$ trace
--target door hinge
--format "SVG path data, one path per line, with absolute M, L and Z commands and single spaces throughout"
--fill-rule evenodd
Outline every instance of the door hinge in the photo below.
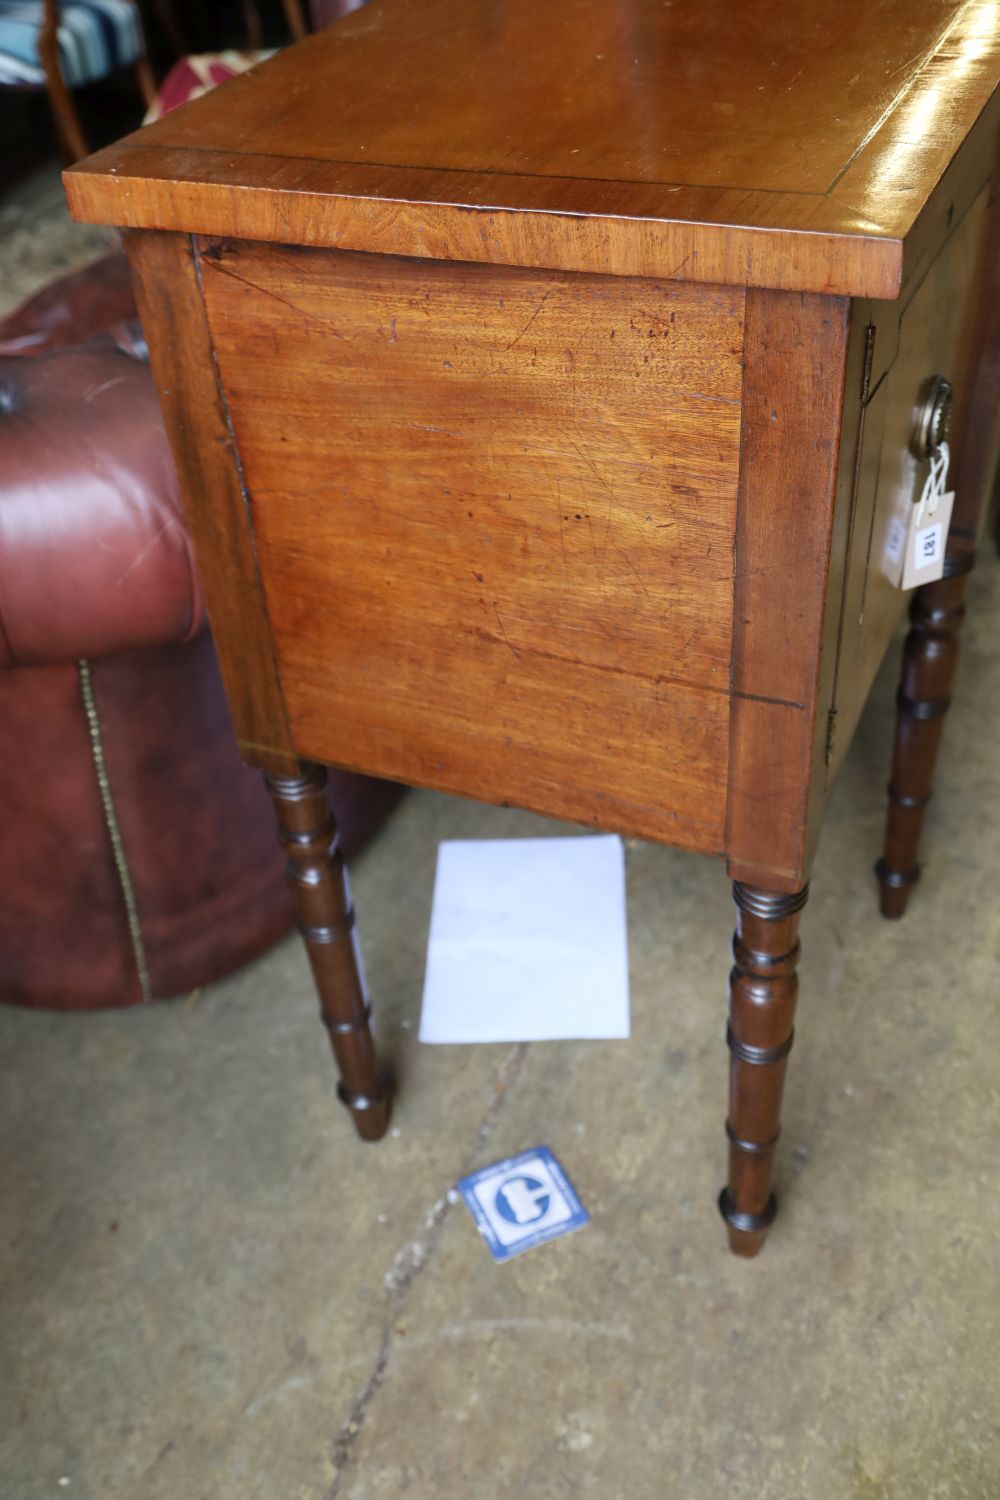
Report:
M 837 709 L 834 707 L 829 709 L 825 751 L 825 764 L 829 766 L 835 754 L 837 735 Z
M 861 400 L 862 406 L 868 401 L 870 394 L 876 332 L 876 325 L 869 323 L 866 329 L 866 339 L 862 379 Z

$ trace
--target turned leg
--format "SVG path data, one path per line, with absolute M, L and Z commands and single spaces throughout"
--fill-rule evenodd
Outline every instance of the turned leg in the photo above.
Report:
M 730 1052 L 730 1105 L 726 1128 L 729 1139 L 729 1179 L 718 1203 L 727 1226 L 731 1251 L 748 1258 L 758 1254 L 777 1209 L 771 1184 L 773 1158 L 780 1130 L 780 1108 L 787 1058 L 792 1046 L 794 1014 L 797 994 L 798 922 L 808 894 L 808 886 L 793 895 L 771 893 L 734 882 L 733 891 L 737 909 L 737 926 L 733 941 L 734 966 L 730 976 L 730 1013 L 727 1041 Z
M 967 575 L 972 567 L 982 505 L 990 494 L 996 476 L 1000 423 L 1000 160 L 993 175 L 985 236 L 981 245 L 971 326 L 966 331 L 965 351 L 958 363 L 948 488 L 956 492 L 942 578 L 916 590 L 910 607 L 911 628 L 906 640 L 889 796 L 889 809 L 884 854 L 876 866 L 883 916 L 901 918 L 918 875 L 919 839 L 955 673 Z
M 61 75 L 56 47 L 46 51 L 40 42 L 39 49 L 46 75 L 46 90 L 63 149 L 72 162 L 79 161 L 88 154 L 88 144 L 72 96 Z
M 388 1123 L 389 1088 L 378 1071 L 370 1023 L 370 1015 L 355 931 L 354 914 L 334 822 L 325 794 L 326 770 L 318 765 L 303 764 L 299 777 L 264 776 L 277 811 L 280 839 L 288 857 L 287 871 L 300 933 L 305 941 L 319 997 L 322 1021 L 326 1025 L 341 1077 L 337 1093 L 352 1115 L 359 1135 L 370 1142 L 382 1138 Z
M 919 877 L 918 853 L 925 808 L 931 796 L 934 771 L 957 662 L 959 630 L 964 612 L 963 599 L 967 574 L 972 565 L 972 552 L 948 551 L 945 578 L 916 590 L 910 608 L 911 628 L 906 639 L 900 688 L 884 854 L 874 866 L 879 884 L 881 913 L 889 919 L 903 916 L 910 892 Z

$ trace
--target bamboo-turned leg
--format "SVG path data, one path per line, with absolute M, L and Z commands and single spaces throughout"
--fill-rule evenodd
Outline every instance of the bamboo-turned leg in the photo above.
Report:
M 906 639 L 900 688 L 884 854 L 876 864 L 882 916 L 893 919 L 903 916 L 911 889 L 919 877 L 918 852 L 925 809 L 931 795 L 934 771 L 957 663 L 959 630 L 964 612 L 965 578 L 972 565 L 972 551 L 948 551 L 945 578 L 916 590 L 910 608 L 911 628 Z
M 876 866 L 883 916 L 901 918 L 919 874 L 918 854 L 924 811 L 931 794 L 934 771 L 955 674 L 967 576 L 972 569 L 981 510 L 996 480 L 1000 422 L 1000 157 L 992 177 L 985 235 L 981 245 L 965 348 L 956 365 L 956 401 L 950 441 L 952 462 L 947 485 L 955 494 L 942 579 L 916 590 L 910 608 L 911 625 L 904 651 L 884 853 Z
M 370 1023 L 370 1013 L 354 928 L 354 913 L 333 818 L 325 796 L 326 770 L 318 765 L 304 764 L 298 777 L 264 776 L 277 812 L 281 842 L 288 856 L 287 872 L 299 927 L 307 948 L 319 997 L 323 1022 L 327 1027 L 340 1072 L 339 1097 L 351 1113 L 359 1135 L 368 1142 L 382 1138 L 388 1123 L 389 1088 L 378 1070 Z
M 780 1107 L 787 1060 L 793 1041 L 793 1022 L 798 986 L 796 966 L 800 950 L 797 935 L 799 915 L 807 900 L 808 886 L 793 895 L 770 893 L 735 882 L 733 888 L 737 909 L 737 926 L 733 941 L 734 966 L 730 978 L 730 1015 L 727 1039 L 730 1052 L 730 1106 L 726 1129 L 729 1139 L 729 1180 L 719 1199 L 720 1211 L 727 1224 L 731 1251 L 750 1258 L 759 1252 L 777 1208 L 771 1185 L 772 1164 L 780 1128 Z

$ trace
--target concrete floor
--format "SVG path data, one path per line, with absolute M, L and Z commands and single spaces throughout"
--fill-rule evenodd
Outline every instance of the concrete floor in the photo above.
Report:
M 762 1258 L 749 1264 L 729 1258 L 713 1201 L 723 1173 L 724 1003 L 731 907 L 721 866 L 647 845 L 630 848 L 628 882 L 633 1031 L 631 1042 L 429 1049 L 415 1042 L 437 840 L 560 832 L 560 824 L 433 795 L 410 796 L 353 873 L 382 1047 L 401 1081 L 391 1135 L 377 1148 L 359 1145 L 340 1107 L 303 955 L 293 940 L 230 981 L 172 1004 L 82 1017 L 0 1010 L 3 1219 L 0 1231 L 0 1492 L 5 1500 L 350 1500 L 594 1496 L 613 1500 L 994 1500 L 1000 1490 L 1000 1194 L 997 1190 L 1000 728 L 1000 568 L 988 547 L 974 579 L 957 696 L 926 834 L 927 874 L 902 925 L 880 921 L 869 867 L 880 843 L 896 661 L 883 669 L 830 808 L 803 931 L 802 995 L 778 1167 L 783 1208 Z M 450 1185 L 468 1169 L 544 1141 L 559 1154 L 592 1216 L 584 1231 L 495 1267 Z

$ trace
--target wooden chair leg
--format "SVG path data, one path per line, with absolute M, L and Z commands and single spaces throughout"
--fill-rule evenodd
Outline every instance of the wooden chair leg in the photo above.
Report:
M 358 949 L 348 883 L 337 841 L 334 821 L 325 794 L 326 770 L 318 765 L 303 764 L 299 777 L 264 776 L 277 811 L 280 839 L 288 857 L 287 871 L 299 928 L 307 949 L 319 997 L 322 1021 L 326 1025 L 340 1072 L 339 1097 L 352 1116 L 359 1135 L 368 1142 L 382 1138 L 388 1123 L 389 1087 L 378 1071 L 370 1023 L 370 1012 Z
M 182 28 L 178 23 L 172 0 L 154 0 L 154 8 L 158 24 L 171 49 L 174 58 L 179 58 L 189 51 Z
M 141 97 L 147 109 L 151 107 L 155 101 L 157 93 L 156 81 L 147 57 L 143 56 L 136 62 L 134 70 Z
M 727 1039 L 730 1055 L 730 1107 L 726 1127 L 729 1140 L 729 1179 L 718 1203 L 727 1226 L 731 1251 L 750 1258 L 758 1254 L 777 1209 L 771 1186 L 772 1165 L 780 1128 L 780 1107 L 787 1061 L 793 1038 L 793 1024 L 798 985 L 796 970 L 799 953 L 797 934 L 800 913 L 807 901 L 808 887 L 792 895 L 767 892 L 737 883 L 732 887 L 737 908 L 737 926 L 733 941 L 734 966 L 730 978 L 730 1015 Z
M 244 24 L 247 50 L 256 51 L 262 49 L 263 29 L 258 9 L 254 0 L 241 0 L 241 8 Z
M 70 162 L 76 162 L 89 155 L 89 147 L 70 91 L 63 80 L 57 61 L 43 55 L 42 59 L 46 75 L 46 90 L 62 146 Z
M 905 642 L 892 768 L 884 854 L 875 864 L 882 915 L 893 920 L 903 917 L 911 891 L 920 874 L 918 854 L 925 809 L 930 798 L 945 716 L 949 705 L 958 656 L 958 635 L 964 612 L 965 579 L 972 565 L 972 551 L 948 553 L 945 578 L 916 590 L 910 608 L 911 627 Z
M 295 41 L 301 40 L 309 33 L 302 5 L 300 0 L 282 0 L 283 10 L 291 37 Z

